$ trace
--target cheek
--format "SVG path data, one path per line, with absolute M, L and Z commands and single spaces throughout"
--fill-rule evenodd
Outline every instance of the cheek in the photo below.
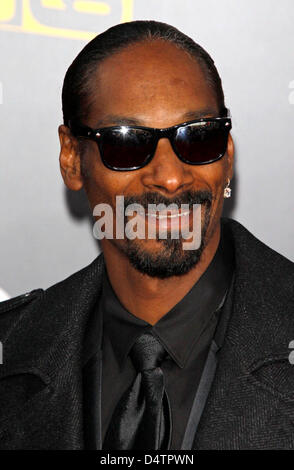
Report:
M 195 180 L 196 186 L 201 185 L 201 188 L 206 188 L 210 190 L 216 199 L 221 193 L 223 189 L 225 179 L 226 171 L 226 161 L 222 160 L 211 164 L 203 165 L 194 168 L 195 176 Z
M 200 166 L 195 169 L 195 175 L 196 189 L 201 188 L 210 190 L 212 194 L 213 199 L 210 211 L 210 227 L 209 232 L 214 231 L 222 212 L 223 202 L 223 193 L 226 179 L 227 169 L 227 161 L 223 159 L 222 160 L 215 162 L 211 164 Z
M 133 172 L 121 172 L 108 169 L 101 161 L 98 154 L 94 156 L 92 155 L 88 162 L 88 178 L 84 181 L 84 185 L 92 210 L 98 203 L 105 203 L 109 204 L 115 208 L 116 198 L 117 195 L 124 195 L 130 193 L 132 189 L 134 190 L 136 186 L 135 181 L 136 179 Z
M 211 214 L 215 224 L 221 216 L 223 206 L 224 198 L 224 189 L 227 177 L 228 166 L 227 165 L 227 159 L 214 163 L 215 167 L 211 173 L 211 183 L 212 187 L 211 189 L 213 193 L 213 198 L 214 198 L 211 210 L 212 214 Z

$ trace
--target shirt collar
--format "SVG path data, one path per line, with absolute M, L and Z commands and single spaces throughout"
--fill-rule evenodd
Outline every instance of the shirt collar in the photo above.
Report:
M 103 278 L 103 287 L 99 305 L 100 312 L 103 316 L 104 330 L 109 337 L 117 360 L 122 369 L 126 358 L 137 337 L 145 331 L 150 330 L 156 336 L 179 367 L 184 368 L 195 343 L 196 343 L 223 299 L 231 280 L 233 265 L 230 248 L 222 235 L 216 252 L 207 269 L 184 297 L 154 325 L 140 319 L 124 308 L 117 297 L 111 285 L 105 268 Z

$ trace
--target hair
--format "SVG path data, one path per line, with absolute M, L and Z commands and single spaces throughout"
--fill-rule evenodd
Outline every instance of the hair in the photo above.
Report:
M 219 116 L 226 116 L 227 112 L 224 102 L 224 96 L 221 79 L 211 57 L 202 47 L 189 37 L 174 27 L 162 22 L 141 20 L 123 23 L 113 26 L 97 36 L 86 45 L 74 60 L 67 71 L 64 80 L 62 92 L 62 98 L 63 120 L 65 125 L 68 126 L 70 120 L 75 120 L 81 122 L 87 117 L 90 107 L 91 82 L 94 73 L 99 65 L 107 58 L 130 45 L 140 42 L 155 40 L 161 40 L 169 42 L 180 48 L 187 53 L 198 62 L 204 74 L 208 84 L 213 90 L 215 94 L 219 110 Z

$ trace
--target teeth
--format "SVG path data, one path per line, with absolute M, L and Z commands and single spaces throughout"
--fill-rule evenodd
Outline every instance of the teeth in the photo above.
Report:
M 189 215 L 189 212 L 191 211 L 186 211 L 186 212 L 174 214 L 173 215 L 169 215 L 165 214 L 166 215 L 158 215 L 154 213 L 147 213 L 147 216 L 150 216 L 154 218 L 162 219 L 167 217 L 170 218 L 181 217 Z

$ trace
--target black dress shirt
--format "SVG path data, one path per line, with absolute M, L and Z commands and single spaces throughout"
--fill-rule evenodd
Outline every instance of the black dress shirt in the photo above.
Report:
M 234 266 L 230 245 L 225 240 L 222 232 L 220 242 L 214 257 L 206 270 L 186 295 L 154 325 L 150 324 L 127 311 L 120 302 L 112 288 L 105 269 L 103 277 L 102 293 L 96 311 L 91 320 L 85 340 L 89 352 L 89 343 L 93 354 L 95 353 L 95 319 L 99 315 L 103 315 L 102 405 L 102 440 L 104 438 L 114 410 L 122 395 L 132 384 L 137 374 L 129 355 L 131 349 L 137 337 L 144 331 L 151 330 L 168 352 L 168 358 L 162 362 L 161 367 L 164 373 L 165 387 L 171 405 L 172 421 L 172 436 L 170 449 L 180 449 L 194 398 L 219 318 L 223 301 L 231 282 Z M 85 422 L 91 413 L 91 381 L 90 377 L 84 377 L 85 389 Z

